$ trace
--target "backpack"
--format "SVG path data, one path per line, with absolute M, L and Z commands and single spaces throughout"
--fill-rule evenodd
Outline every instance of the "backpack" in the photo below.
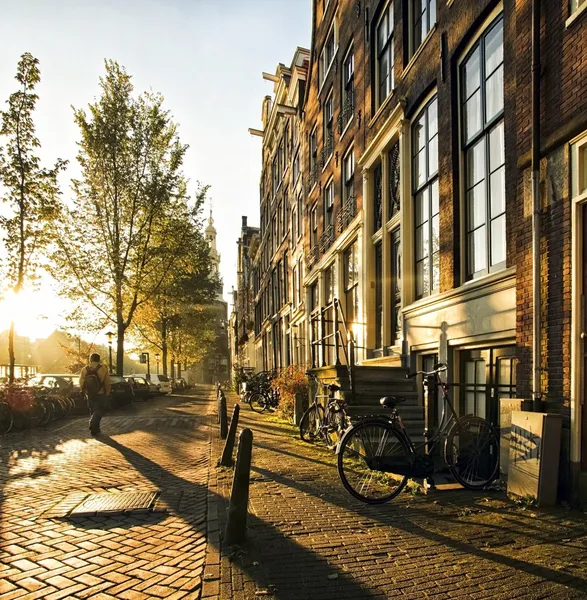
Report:
M 85 386 L 85 390 L 88 396 L 94 396 L 98 395 L 102 388 L 102 382 L 98 375 L 98 371 L 100 366 L 94 369 L 88 366 L 86 369 Z

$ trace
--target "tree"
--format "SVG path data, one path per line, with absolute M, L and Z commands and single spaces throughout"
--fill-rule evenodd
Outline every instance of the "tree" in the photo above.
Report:
M 8 283 L 8 293 L 17 297 L 27 282 L 35 276 L 41 254 L 48 242 L 48 224 L 56 214 L 59 192 L 57 176 L 66 166 L 66 161 L 58 160 L 52 169 L 42 168 L 37 153 L 40 143 L 35 134 L 33 115 L 38 97 L 34 89 L 40 81 L 39 61 L 29 53 L 24 53 L 19 61 L 15 78 L 21 89 L 11 94 L 7 102 L 9 108 L 1 113 L 2 125 L 0 135 L 6 137 L 8 141 L 0 153 L 0 181 L 4 188 L 3 202 L 11 208 L 11 214 L 1 217 L 0 222 L 4 230 L 4 240 L 6 253 L 5 278 Z M 15 362 L 14 347 L 15 322 L 12 318 L 9 333 L 9 383 L 13 383 Z
M 187 147 L 180 142 L 175 124 L 167 111 L 163 110 L 163 98 L 158 94 L 144 93 L 135 98 L 130 75 L 114 61 L 106 61 L 106 75 L 100 79 L 101 97 L 87 110 L 74 110 L 75 120 L 81 131 L 78 158 L 82 176 L 73 182 L 75 195 L 72 208 L 62 206 L 57 238 L 56 273 L 66 295 L 86 314 L 91 313 L 95 318 L 96 328 L 114 325 L 117 335 L 116 372 L 123 373 L 124 340 L 138 309 L 156 295 L 167 279 L 170 266 L 182 254 L 195 208 L 189 205 L 185 181 L 181 168 Z
M 183 250 L 168 268 L 167 276 L 155 294 L 137 310 L 135 321 L 135 330 L 139 338 L 146 341 L 153 348 L 161 352 L 163 374 L 168 375 L 168 353 L 171 336 L 186 338 L 185 348 L 189 347 L 188 338 L 194 337 L 187 332 L 179 333 L 186 327 L 195 325 L 194 320 L 198 321 L 198 339 L 202 340 L 201 334 L 206 327 L 208 322 L 201 317 L 201 305 L 210 303 L 214 299 L 220 284 L 218 278 L 213 271 L 209 253 L 209 247 L 202 233 L 202 224 L 199 218 L 200 210 L 205 198 L 207 187 L 199 189 L 196 198 L 196 210 L 192 219 L 183 224 L 187 230 L 184 237 Z

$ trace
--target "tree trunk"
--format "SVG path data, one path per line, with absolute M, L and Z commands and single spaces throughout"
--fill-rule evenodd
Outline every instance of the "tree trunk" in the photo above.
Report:
M 175 378 L 175 359 L 176 358 L 172 357 L 171 362 L 171 377 L 172 379 Z
M 181 358 L 177 363 L 177 378 L 180 379 L 182 375 L 181 362 Z
M 168 352 L 167 341 L 167 324 L 166 319 L 163 318 L 161 321 L 161 343 L 162 363 L 163 375 L 167 376 L 168 372 L 167 365 L 167 356 Z
M 9 377 L 8 382 L 10 386 L 14 383 L 15 375 L 15 356 L 14 347 L 15 327 L 15 323 L 13 319 L 10 324 L 9 337 L 8 341 L 9 347 Z
M 120 318 L 117 324 L 117 342 L 116 365 L 116 375 L 121 376 L 124 374 L 124 341 L 125 329 L 124 324 Z

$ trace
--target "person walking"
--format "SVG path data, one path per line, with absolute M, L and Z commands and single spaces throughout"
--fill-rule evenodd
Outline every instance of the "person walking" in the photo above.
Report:
M 100 422 L 106 410 L 106 403 L 110 393 L 110 380 L 108 368 L 100 362 L 100 356 L 96 353 L 92 353 L 89 358 L 89 365 L 85 367 L 81 370 L 79 383 L 82 394 L 86 395 L 87 401 L 91 416 L 89 423 L 89 428 L 92 435 L 100 435 Z

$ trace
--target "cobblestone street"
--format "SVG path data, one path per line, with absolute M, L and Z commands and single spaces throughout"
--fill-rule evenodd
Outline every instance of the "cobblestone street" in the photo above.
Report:
M 200 386 L 190 396 L 162 398 L 136 405 L 104 418 L 102 439 L 88 437 L 86 419 L 73 419 L 36 432 L 10 434 L 1 440 L 0 598 L 124 598 L 217 598 L 241 600 L 255 598 L 333 600 L 340 598 L 587 598 L 587 520 L 585 514 L 558 507 L 550 511 L 517 505 L 507 500 L 502 492 L 472 493 L 460 490 L 425 496 L 408 491 L 386 506 L 370 507 L 351 499 L 338 480 L 333 454 L 298 440 L 296 430 L 267 415 L 256 415 L 243 404 L 239 429 L 246 426 L 254 430 L 248 542 L 243 548 L 220 548 L 233 469 L 214 467 L 224 444 L 219 440 L 212 389 Z M 102 492 L 161 492 L 153 511 L 103 516 L 64 516 L 63 502 L 78 503 L 86 494 Z

